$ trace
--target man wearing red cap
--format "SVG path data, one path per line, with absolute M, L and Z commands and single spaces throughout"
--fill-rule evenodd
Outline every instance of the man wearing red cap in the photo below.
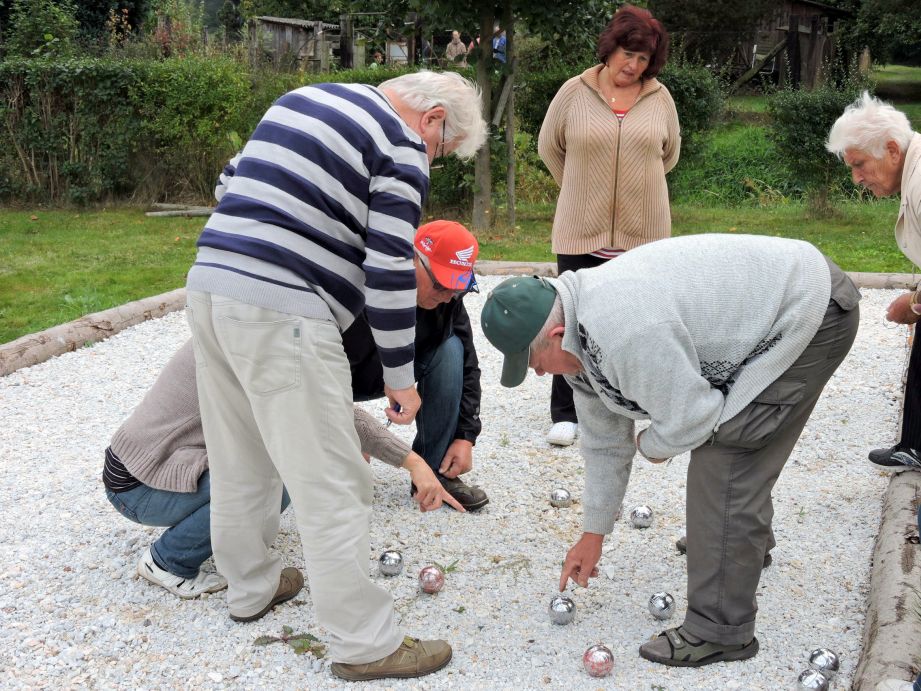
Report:
M 417 433 L 412 449 L 425 459 L 446 490 L 468 511 L 478 510 L 488 503 L 488 496 L 481 488 L 465 484 L 458 476 L 472 469 L 472 448 L 480 431 L 480 372 L 469 319 L 461 298 L 468 292 L 478 292 L 473 270 L 478 252 L 478 244 L 474 236 L 460 223 L 439 219 L 419 227 L 414 240 L 417 295 L 415 350 L 415 376 L 422 405 L 416 417 Z M 384 397 L 383 370 L 378 352 L 373 346 L 367 317 L 363 314 L 343 336 L 344 347 L 351 366 L 353 391 L 356 402 Z

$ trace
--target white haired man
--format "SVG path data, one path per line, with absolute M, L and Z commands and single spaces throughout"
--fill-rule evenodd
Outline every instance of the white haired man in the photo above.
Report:
M 421 406 L 413 381 L 416 298 L 413 239 L 428 189 L 430 163 L 440 155 L 472 156 L 486 139 L 477 87 L 457 74 L 421 71 L 383 82 L 379 87 L 353 84 L 316 84 L 286 93 L 268 110 L 244 148 L 219 203 L 198 240 L 198 255 L 188 277 L 188 314 L 192 332 L 200 406 L 211 475 L 211 531 L 216 567 L 228 580 L 227 601 L 232 619 L 256 620 L 301 586 L 302 576 L 268 551 L 277 531 L 282 485 L 287 488 L 297 519 L 317 621 L 329 632 L 332 674 L 348 680 L 422 676 L 445 666 L 452 656 L 445 641 L 422 641 L 404 635 L 396 623 L 391 594 L 369 580 L 369 521 L 372 491 L 370 470 L 362 458 L 353 423 L 349 365 L 340 336 L 364 309 L 381 359 L 390 421 L 409 425 Z
M 755 636 L 756 591 L 770 539 L 773 513 L 771 491 L 828 379 L 849 351 L 857 330 L 859 292 L 844 273 L 807 242 L 756 236 L 699 235 L 651 242 L 597 268 L 564 273 L 557 279 L 511 278 L 490 292 L 480 319 L 486 338 L 504 354 L 501 384 L 514 387 L 522 382 L 529 366 L 538 374 L 563 374 L 573 387 L 582 433 L 581 450 L 585 464 L 583 536 L 565 557 L 559 585 L 562 592 L 570 578 L 584 587 L 596 573 L 604 536 L 611 532 L 622 503 L 635 452 L 655 463 L 690 450 L 687 486 L 688 609 L 683 624 L 640 646 L 642 658 L 672 666 L 697 666 L 752 657 L 759 649 Z M 634 420 L 649 419 L 650 426 L 634 437 Z
M 841 159 L 850 167 L 854 183 L 867 187 L 877 198 L 901 193 L 901 204 L 895 228 L 896 241 L 901 251 L 917 266 L 921 266 L 921 134 L 914 132 L 905 114 L 865 92 L 859 99 L 847 107 L 831 128 L 826 148 Z M 907 376 L 900 439 L 893 447 L 870 450 L 869 459 L 875 466 L 890 470 L 921 469 L 921 346 L 917 337 L 913 341 Z M 897 297 L 888 307 L 886 317 L 890 321 L 902 324 L 916 324 L 921 313 L 921 296 L 916 290 Z

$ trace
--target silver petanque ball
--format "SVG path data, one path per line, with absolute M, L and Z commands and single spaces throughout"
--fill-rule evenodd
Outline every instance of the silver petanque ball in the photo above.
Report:
M 573 600 L 564 596 L 556 596 L 551 599 L 549 607 L 549 615 L 552 623 L 559 625 L 565 625 L 571 623 L 574 619 L 576 606 Z
M 656 619 L 665 620 L 671 617 L 675 610 L 675 601 L 672 595 L 666 592 L 656 592 L 650 598 L 648 604 L 648 610 Z
M 382 574 L 389 577 L 399 575 L 403 568 L 403 556 L 399 551 L 393 550 L 386 550 L 379 556 L 379 569 Z
M 827 678 L 822 673 L 812 669 L 808 669 L 800 673 L 798 678 L 796 687 L 797 691 L 828 691 L 829 687 L 829 683 Z
M 419 574 L 419 580 L 422 590 L 427 593 L 432 594 L 439 592 L 443 588 L 445 581 L 445 576 L 443 571 L 435 565 L 429 565 L 422 568 Z
M 647 528 L 651 525 L 653 518 L 653 511 L 648 505 L 640 505 L 631 510 L 630 517 L 631 525 L 635 528 Z
M 812 651 L 809 657 L 810 668 L 819 672 L 825 676 L 829 681 L 834 678 L 840 667 L 840 662 L 836 653 L 826 648 L 819 648 Z
M 550 494 L 550 503 L 553 507 L 562 508 L 570 507 L 572 504 L 572 497 L 570 492 L 564 488 L 555 488 Z
M 598 644 L 588 647 L 583 656 L 583 667 L 588 674 L 593 677 L 603 677 L 608 675 L 611 671 L 613 667 L 614 657 L 612 651 L 604 645 Z

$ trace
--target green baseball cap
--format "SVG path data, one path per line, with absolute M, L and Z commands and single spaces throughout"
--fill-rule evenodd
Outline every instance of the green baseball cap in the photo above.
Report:
M 549 282 L 538 276 L 508 278 L 489 293 L 481 314 L 481 326 L 488 341 L 505 356 L 500 382 L 504 387 L 516 387 L 525 380 L 529 362 L 529 346 L 544 325 L 552 309 L 557 293 Z

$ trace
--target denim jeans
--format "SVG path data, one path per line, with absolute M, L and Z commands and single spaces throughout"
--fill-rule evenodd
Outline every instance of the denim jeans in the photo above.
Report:
M 463 388 L 463 366 L 464 356 L 463 345 L 457 336 L 452 336 L 431 353 L 417 354 L 415 365 L 415 375 L 418 383 L 417 387 L 421 400 L 421 408 L 416 417 L 417 434 L 412 445 L 413 450 L 421 456 L 437 475 L 448 448 L 454 440 L 457 427 Z
M 193 493 L 183 493 L 155 489 L 143 484 L 125 492 L 115 493 L 106 488 L 106 495 L 112 505 L 124 516 L 132 521 L 143 525 L 169 527 L 151 547 L 156 560 L 172 574 L 185 578 L 193 578 L 198 575 L 201 564 L 212 555 L 210 532 L 210 473 L 206 470 L 199 479 L 197 491 Z M 286 491 L 282 495 L 282 512 L 290 501 Z

